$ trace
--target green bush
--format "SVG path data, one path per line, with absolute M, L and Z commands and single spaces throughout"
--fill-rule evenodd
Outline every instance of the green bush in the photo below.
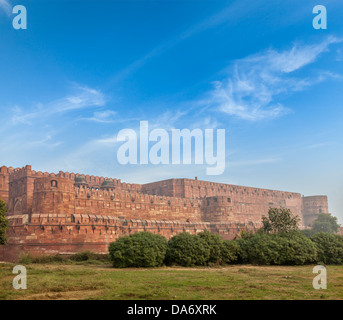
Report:
M 43 264 L 60 263 L 64 261 L 65 260 L 61 255 L 57 254 L 53 255 L 37 254 L 33 254 L 27 253 L 29 254 L 21 254 L 19 258 L 19 262 L 23 264 Z
M 212 233 L 208 231 L 204 231 L 200 233 L 199 232 L 198 237 L 199 237 L 205 241 L 210 249 L 210 255 L 208 260 L 206 263 L 214 264 L 217 263 L 221 263 L 223 250 L 224 248 L 223 240 L 220 235 Z
M 233 240 L 224 240 L 223 242 L 223 246 L 221 252 L 221 261 L 222 263 L 227 264 L 236 263 L 238 260 L 240 256 L 241 250 L 239 245 L 237 241 Z
M 317 233 L 313 230 L 311 229 L 303 229 L 305 230 L 301 230 L 300 232 L 307 237 L 310 238 Z
M 72 255 L 67 258 L 70 260 L 79 262 L 90 261 L 104 261 L 108 260 L 108 256 L 104 254 L 95 253 L 91 251 L 82 251 L 84 252 L 79 252 Z
M 316 244 L 318 252 L 318 261 L 322 262 L 325 264 L 343 264 L 343 237 L 339 235 L 321 232 L 322 233 L 317 233 L 310 238 Z
M 294 232 L 286 234 L 282 234 L 276 235 L 286 241 L 282 247 L 282 251 L 280 252 L 281 262 L 280 264 L 287 265 L 297 265 L 308 264 L 313 263 L 317 261 L 317 248 L 313 242 L 307 237 L 299 232 Z
M 173 237 L 169 240 L 166 255 L 166 263 L 169 265 L 176 264 L 189 267 L 189 266 L 204 265 L 208 264 L 210 258 L 211 250 L 207 242 L 201 237 L 184 232 Z
M 316 247 L 312 241 L 304 235 L 298 232 L 290 232 L 292 233 L 278 234 L 267 234 L 261 233 L 251 234 L 247 234 L 237 241 L 241 249 L 240 262 L 265 265 L 298 265 L 312 263 L 316 261 L 317 257 L 317 252 Z
M 104 254 L 100 254 L 89 251 L 80 252 L 75 254 L 69 255 L 55 254 L 51 255 L 43 254 L 33 254 L 29 253 L 25 254 L 21 254 L 19 258 L 19 262 L 25 264 L 49 264 L 60 263 L 69 264 L 77 262 L 98 263 L 103 263 L 108 261 L 108 256 Z
M 122 268 L 127 267 L 157 267 L 162 265 L 164 260 L 167 248 L 167 241 L 163 236 L 146 232 L 141 232 L 120 238 L 115 242 L 110 243 L 109 248 L 109 257 L 112 262 L 114 267 Z
M 242 238 L 237 240 L 241 250 L 240 262 L 244 263 L 261 264 L 269 265 L 272 264 L 280 264 L 280 257 L 279 253 L 281 246 L 272 238 L 275 238 L 275 235 L 260 233 L 254 234 L 245 234 Z
M 28 254 L 21 253 L 19 257 L 18 262 L 25 265 L 33 263 L 32 262 L 32 255 Z
M 0 199 L 0 245 L 6 244 L 7 242 L 7 237 L 6 233 L 9 226 L 9 224 L 6 216 L 7 210 L 7 206 L 5 202 Z

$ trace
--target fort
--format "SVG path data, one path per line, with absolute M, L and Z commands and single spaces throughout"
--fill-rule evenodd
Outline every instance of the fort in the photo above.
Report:
M 22 253 L 41 254 L 72 254 L 80 251 L 89 250 L 100 253 L 107 253 L 109 243 L 115 241 L 118 237 L 145 230 L 163 235 L 168 238 L 183 231 L 197 233 L 206 230 L 219 234 L 226 239 L 232 239 L 243 230 L 254 231 L 261 227 L 261 218 L 268 213 L 269 207 L 287 207 L 300 218 L 301 228 L 309 227 L 319 213 L 328 213 L 328 201 L 326 196 L 315 196 L 305 197 L 298 193 L 264 189 L 189 179 L 171 179 L 145 184 L 130 184 L 117 179 L 70 173 L 61 171 L 57 174 L 31 170 L 33 169 L 28 165 L 23 168 L 15 168 L 3 166 L 0 169 L 0 198 L 7 203 L 9 226 L 7 233 L 8 243 L 0 247 L 0 260 L 15 262 Z

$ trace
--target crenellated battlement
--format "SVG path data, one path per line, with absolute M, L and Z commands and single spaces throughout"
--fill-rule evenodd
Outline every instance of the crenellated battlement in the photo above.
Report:
M 13 167 L 9 167 L 4 166 L 0 167 L 0 174 L 8 174 L 14 171 L 15 169 Z
M 4 196 L 9 192 L 8 200 L 9 214 L 27 213 L 62 212 L 69 213 L 87 211 L 97 214 L 101 211 L 105 211 L 110 215 L 142 214 L 157 215 L 165 214 L 167 219 L 176 214 L 183 215 L 183 220 L 191 219 L 198 221 L 220 222 L 225 221 L 251 221 L 258 222 L 267 212 L 269 207 L 288 207 L 303 220 L 304 213 L 308 218 L 312 214 L 317 215 L 317 205 L 310 205 L 311 201 L 297 193 L 264 189 L 189 179 L 171 179 L 142 185 L 123 182 L 119 179 L 67 172 L 51 173 L 32 170 L 30 165 L 21 168 L 1 167 L 1 174 L 8 180 L 9 188 L 2 188 Z M 327 205 L 326 200 L 314 198 L 321 203 L 320 205 L 325 212 Z M 7 184 L 3 177 L 2 185 Z
M 10 182 L 24 178 L 33 174 L 32 173 L 31 167 L 32 166 L 28 165 L 22 168 L 15 168 L 11 173 L 10 171 L 9 178 L 9 182 Z
M 15 170 L 13 167 L 9 167 L 4 166 L 0 167 L 0 199 L 1 199 L 7 203 L 9 198 L 9 175 Z

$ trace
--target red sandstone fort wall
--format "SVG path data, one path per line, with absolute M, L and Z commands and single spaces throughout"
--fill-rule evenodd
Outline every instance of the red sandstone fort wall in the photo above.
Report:
M 225 239 L 232 239 L 242 230 L 256 231 L 259 226 L 241 224 L 239 223 L 213 224 L 202 222 L 167 221 L 134 219 L 129 220 L 111 216 L 78 215 L 52 214 L 32 214 L 30 223 L 28 224 L 27 215 L 9 217 L 10 225 L 8 232 L 9 244 L 0 247 L 0 258 L 7 261 L 16 261 L 21 253 L 29 253 L 34 255 L 49 254 L 71 254 L 86 250 L 90 250 L 99 253 L 108 253 L 108 246 L 110 242 L 114 241 L 119 237 L 142 231 L 148 231 L 153 233 L 160 234 L 168 238 L 181 232 L 188 232 L 194 234 L 207 230 L 219 234 Z
M 151 194 L 161 195 L 166 194 L 170 196 L 183 197 L 191 199 L 194 198 L 201 198 L 212 197 L 204 206 L 206 221 L 230 221 L 234 220 L 247 222 L 248 221 L 260 222 L 262 216 L 267 215 L 269 207 L 284 207 L 288 208 L 296 215 L 302 219 L 302 201 L 301 194 L 297 193 L 279 191 L 225 184 L 197 180 L 183 179 L 172 179 L 161 181 L 143 185 L 142 191 Z M 219 202 L 214 202 L 215 198 Z
M 11 167 L 2 166 L 0 169 L 0 199 L 1 199 L 7 203 L 8 202 L 9 194 L 9 175 L 14 169 Z
M 184 190 L 184 184 L 183 179 L 168 179 L 170 180 L 165 180 L 146 184 L 142 185 L 142 192 L 147 194 L 158 195 L 163 195 L 173 197 L 177 197 L 186 198 Z
M 106 177 L 101 177 L 90 175 L 80 175 L 72 173 L 64 172 L 60 171 L 55 177 L 71 179 L 73 182 L 77 176 L 83 177 L 86 179 L 88 187 L 91 189 L 100 189 L 105 180 L 110 180 L 113 182 L 114 186 L 113 190 L 117 191 L 136 192 L 140 192 L 142 188 L 142 185 L 122 182 L 121 183 L 121 179 L 110 179 Z
M 201 200 L 149 195 L 139 193 L 117 192 L 113 189 L 108 190 L 100 189 L 93 189 L 89 187 L 75 187 L 73 179 L 67 178 L 45 177 L 43 178 L 36 178 L 34 185 L 34 196 L 33 213 L 38 214 L 82 214 L 101 215 L 121 217 L 125 219 L 152 219 L 163 220 L 161 219 L 199 222 L 202 221 L 201 208 L 202 202 Z
M 8 233 L 8 245 L 0 247 L 0 259 L 15 260 L 22 251 L 40 254 L 73 253 L 84 250 L 90 250 L 101 253 L 107 253 L 108 244 L 121 236 L 144 230 L 163 235 L 168 238 L 182 231 L 197 233 L 203 230 L 208 230 L 220 234 L 223 238 L 232 239 L 242 230 L 256 230 L 261 227 L 261 216 L 267 214 L 269 207 L 287 207 L 302 218 L 303 214 L 307 223 L 321 212 L 327 212 L 327 198 L 323 196 L 301 198 L 301 194 L 201 181 L 186 179 L 172 179 L 143 185 L 124 183 L 119 179 L 113 179 L 63 172 L 56 174 L 31 170 L 31 165 L 20 169 L 1 167 L 0 174 L 0 195 L 7 201 L 10 226 Z
M 8 208 L 8 214 L 32 214 L 33 190 L 33 186 L 36 176 L 35 172 L 31 170 L 31 166 L 27 166 L 20 169 L 14 169 L 9 176 L 9 199 L 7 204 Z

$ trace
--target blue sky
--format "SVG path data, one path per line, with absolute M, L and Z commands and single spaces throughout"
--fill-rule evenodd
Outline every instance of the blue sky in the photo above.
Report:
M 195 1 L 146 1 L 24 0 L 20 1 L 0 0 L 0 111 L 1 117 L 0 164 L 17 167 L 30 164 L 37 170 L 56 172 L 60 170 L 120 178 L 125 181 L 142 183 L 174 177 L 198 178 L 206 180 L 298 192 L 307 195 L 325 194 L 329 196 L 330 211 L 343 222 L 343 141 L 343 89 L 343 6 L 339 0 L 321 1 L 268 0 L 254 1 Z M 227 133 L 226 170 L 222 176 L 206 176 L 204 166 L 194 165 L 136 165 L 121 166 L 116 162 L 117 132 L 124 128 L 136 129 L 142 120 L 148 120 L 150 126 L 164 129 L 179 128 L 225 128 Z M 28 13 L 28 30 L 15 30 L 12 26 L 11 8 L 18 4 L 25 5 Z M 328 15 L 328 30 L 316 30 L 312 27 L 313 7 L 318 4 L 326 5 Z

